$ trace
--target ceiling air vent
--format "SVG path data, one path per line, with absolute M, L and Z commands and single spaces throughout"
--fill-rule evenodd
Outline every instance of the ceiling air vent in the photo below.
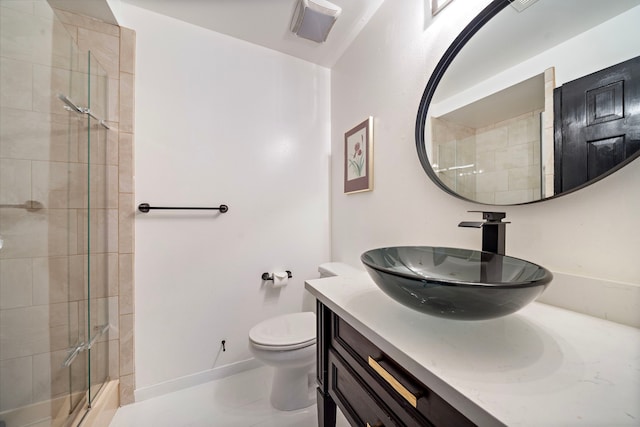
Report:
M 291 26 L 291 31 L 300 37 L 305 38 L 320 43 L 325 41 L 336 20 L 341 12 L 341 8 L 325 0 L 299 0 L 293 15 Z

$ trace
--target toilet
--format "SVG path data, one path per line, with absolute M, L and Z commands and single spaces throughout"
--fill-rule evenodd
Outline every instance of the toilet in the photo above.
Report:
M 252 328 L 249 333 L 249 348 L 254 357 L 263 363 L 274 368 L 274 373 L 270 397 L 271 405 L 278 410 L 289 411 L 308 407 L 315 402 L 316 320 L 314 312 L 300 312 L 277 316 L 263 321 Z M 362 271 L 342 263 L 327 263 L 321 265 L 318 270 L 321 278 L 340 275 L 362 274 Z

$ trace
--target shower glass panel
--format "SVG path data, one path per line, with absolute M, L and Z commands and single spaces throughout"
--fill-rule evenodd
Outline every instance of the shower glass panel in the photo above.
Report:
M 109 241 L 109 228 L 117 214 L 117 194 L 113 192 L 117 187 L 117 168 L 107 166 L 107 129 L 101 119 L 107 117 L 108 78 L 106 72 L 97 61 L 94 55 L 89 52 L 88 107 L 91 113 L 88 117 L 87 149 L 88 185 L 89 191 L 87 203 L 87 239 L 83 239 L 87 244 L 86 252 L 88 256 L 88 317 L 87 329 L 90 346 L 88 350 L 89 364 L 89 383 L 88 398 L 91 403 L 108 377 L 109 363 L 109 291 L 110 267 L 117 267 L 117 248 L 109 246 L 115 243 Z
M 49 192 L 48 202 L 50 206 L 58 206 L 67 212 L 67 222 L 70 232 L 77 235 L 71 238 L 75 246 L 66 258 L 68 275 L 66 279 L 69 287 L 68 295 L 69 307 L 68 315 L 70 324 L 75 326 L 69 330 L 68 347 L 63 351 L 64 357 L 60 370 L 68 366 L 69 372 L 62 377 L 68 382 L 69 392 L 69 406 L 63 405 L 59 415 L 54 415 L 52 424 L 65 420 L 68 416 L 82 410 L 86 403 L 86 392 L 88 385 L 88 359 L 84 347 L 86 342 L 87 328 L 85 320 L 87 285 L 85 275 L 88 260 L 82 243 L 85 238 L 81 232 L 80 223 L 82 210 L 86 208 L 88 171 L 84 149 L 88 132 L 88 121 L 86 116 L 78 112 L 75 107 L 80 107 L 89 96 L 87 80 L 88 72 L 88 53 L 80 51 L 71 40 L 69 71 L 69 76 L 61 80 L 60 86 L 52 85 L 50 95 L 54 101 L 53 112 L 63 114 L 67 122 L 67 127 L 59 132 L 62 136 L 66 130 L 68 135 L 67 142 L 70 155 L 67 163 L 61 163 L 65 169 L 60 173 L 61 181 L 56 186 L 56 192 Z M 71 103 L 71 107 L 63 102 L 58 96 L 66 96 Z M 62 179 L 64 172 L 68 176 Z
M 117 273 L 116 258 L 108 238 L 109 225 L 114 224 L 116 204 L 106 188 L 116 175 L 107 167 L 106 154 L 108 132 L 99 119 L 107 119 L 107 75 L 90 53 L 80 50 L 45 0 L 0 0 L 0 415 L 0 426 L 71 426 L 85 412 L 108 377 L 109 284 Z

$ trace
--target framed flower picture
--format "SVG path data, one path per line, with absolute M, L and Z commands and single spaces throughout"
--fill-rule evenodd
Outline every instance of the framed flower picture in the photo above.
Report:
M 345 149 L 344 172 L 344 191 L 346 194 L 367 191 L 371 191 L 373 188 L 373 129 L 373 117 L 369 118 L 345 133 Z

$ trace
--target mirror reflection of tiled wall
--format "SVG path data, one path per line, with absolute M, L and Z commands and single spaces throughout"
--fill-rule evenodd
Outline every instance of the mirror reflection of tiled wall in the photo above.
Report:
M 486 203 L 509 204 L 526 202 L 540 199 L 541 183 L 540 148 L 541 141 L 540 122 L 540 111 L 534 111 L 518 117 L 490 126 L 482 128 L 476 130 L 476 147 L 477 171 L 482 172 L 477 174 L 476 200 Z
M 460 195 L 470 199 L 476 199 L 476 176 L 475 172 L 476 152 L 475 129 L 438 118 L 431 118 L 432 144 L 434 148 L 435 170 L 443 183 Z
M 434 168 L 443 182 L 461 196 L 487 204 L 508 204 L 521 203 L 540 199 L 541 189 L 541 167 L 540 158 L 541 132 L 540 111 L 533 111 L 514 118 L 480 128 L 471 128 L 436 118 L 431 119 L 433 144 L 437 167 Z

